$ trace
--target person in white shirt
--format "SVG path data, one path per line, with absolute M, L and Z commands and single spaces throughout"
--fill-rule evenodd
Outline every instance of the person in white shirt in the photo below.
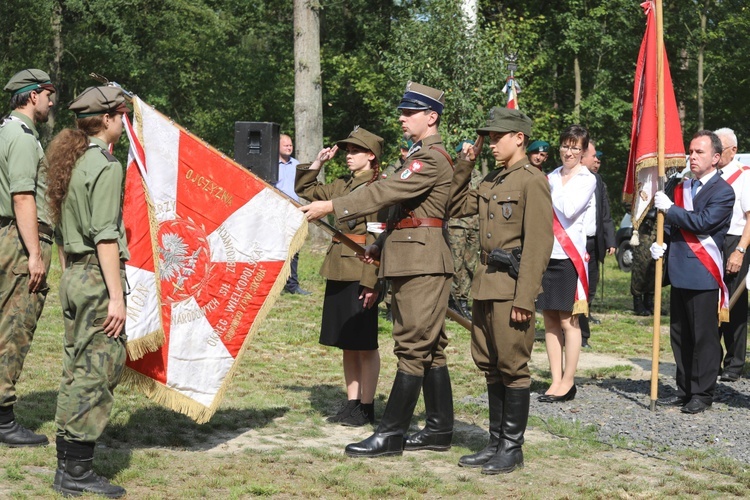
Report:
M 584 215 L 596 188 L 596 178 L 581 162 L 583 152 L 587 150 L 589 141 L 588 131 L 580 125 L 571 125 L 562 132 L 560 139 L 560 154 L 562 165 L 549 174 L 554 219 L 553 228 L 555 239 L 549 264 L 543 278 L 543 293 L 537 298 L 537 308 L 543 311 L 546 345 L 552 379 L 552 384 L 545 394 L 539 397 L 540 402 L 562 402 L 574 399 L 576 390 L 574 378 L 582 343 L 578 314 L 588 314 L 588 274 Z
M 299 202 L 299 198 L 294 189 L 296 172 L 299 161 L 291 156 L 293 152 L 293 142 L 290 136 L 285 134 L 281 134 L 279 148 L 279 163 L 278 180 L 275 187 L 280 190 L 295 201 Z M 311 294 L 300 287 L 298 277 L 298 267 L 299 253 L 295 253 L 291 262 L 291 271 L 283 292 L 294 294 L 305 295 Z
M 735 199 L 730 227 L 724 242 L 722 251 L 725 265 L 724 281 L 728 287 L 730 298 L 740 286 L 742 290 L 739 299 L 730 311 L 729 323 L 721 323 L 720 330 L 726 351 L 720 375 L 720 381 L 733 382 L 742 376 L 746 354 L 747 334 L 748 294 L 745 281 L 750 261 L 745 251 L 750 243 L 750 224 L 747 224 L 747 218 L 750 213 L 750 167 L 745 166 L 735 159 L 737 148 L 737 137 L 730 128 L 722 128 L 714 131 L 721 141 L 723 150 L 717 167 L 721 172 L 721 177 L 730 184 L 735 193 Z

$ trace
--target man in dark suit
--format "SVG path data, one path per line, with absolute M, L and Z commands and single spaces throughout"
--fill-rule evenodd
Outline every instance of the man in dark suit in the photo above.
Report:
M 595 296 L 599 279 L 599 264 L 604 262 L 605 256 L 614 254 L 615 248 L 615 234 L 614 225 L 612 221 L 606 185 L 598 173 L 600 163 L 594 143 L 590 140 L 589 145 L 580 162 L 596 177 L 596 188 L 589 206 L 584 217 L 584 228 L 587 234 L 586 249 L 590 257 L 588 264 L 589 288 L 588 300 L 589 304 L 589 314 L 580 316 L 580 324 L 582 336 L 582 348 L 590 348 L 589 341 L 591 333 L 589 323 L 600 323 L 590 314 L 591 304 Z
M 711 406 L 722 354 L 718 324 L 720 320 L 728 321 L 728 293 L 723 281 L 723 262 L 721 251 L 731 218 L 735 196 L 732 187 L 717 173 L 716 166 L 721 158 L 722 142 L 713 132 L 701 130 L 692 138 L 689 150 L 689 163 L 694 179 L 684 181 L 675 188 L 674 204 L 662 190 L 656 193 L 654 199 L 655 207 L 665 213 L 665 230 L 668 234 L 667 276 L 672 287 L 670 303 L 671 313 L 670 338 L 676 364 L 676 381 L 678 388 L 676 396 L 658 399 L 660 405 L 682 406 L 681 412 L 691 414 L 700 413 Z M 662 258 L 667 246 L 654 243 L 650 249 L 654 259 Z M 712 313 L 718 307 L 719 317 Z

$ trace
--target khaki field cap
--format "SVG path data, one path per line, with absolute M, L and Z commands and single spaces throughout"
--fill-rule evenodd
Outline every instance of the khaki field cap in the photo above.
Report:
M 37 69 L 25 69 L 14 75 L 4 87 L 4 91 L 9 92 L 13 95 L 40 89 L 48 90 L 53 94 L 56 90 L 52 83 L 49 75 L 44 71 Z
M 430 110 L 436 111 L 441 116 L 445 105 L 444 92 L 427 86 L 409 81 L 407 84 L 405 92 L 397 109 Z
M 344 149 L 348 143 L 372 152 L 379 161 L 382 152 L 384 143 L 384 139 L 358 126 L 356 126 L 346 139 L 340 140 L 336 144 L 339 148 Z
M 70 104 L 69 109 L 75 113 L 78 118 L 83 118 L 116 112 L 125 113 L 129 111 L 126 105 L 126 100 L 122 90 L 116 87 L 108 86 L 94 86 L 86 89 Z
M 487 135 L 491 132 L 523 132 L 527 137 L 531 135 L 532 121 L 528 116 L 517 110 L 503 107 L 492 107 L 485 127 L 477 129 L 477 133 L 481 135 Z

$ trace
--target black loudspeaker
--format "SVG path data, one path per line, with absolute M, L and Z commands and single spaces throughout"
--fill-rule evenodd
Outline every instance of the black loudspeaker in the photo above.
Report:
M 271 185 L 275 185 L 278 180 L 280 125 L 276 123 L 266 122 L 235 122 L 234 160 Z

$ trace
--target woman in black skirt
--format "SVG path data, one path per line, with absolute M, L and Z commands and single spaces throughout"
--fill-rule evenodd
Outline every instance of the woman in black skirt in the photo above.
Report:
M 348 399 L 328 421 L 348 426 L 360 426 L 374 422 L 374 399 L 380 368 L 380 361 L 377 338 L 378 328 L 377 301 L 379 293 L 376 267 L 360 261 L 355 252 L 334 238 L 328 249 L 320 274 L 327 279 L 323 309 L 320 344 L 342 348 L 344 373 Z M 383 139 L 356 126 L 348 138 L 337 142 L 334 147 L 321 150 L 312 164 L 299 165 L 296 176 L 295 189 L 298 195 L 311 201 L 328 200 L 345 195 L 357 189 L 364 189 L 379 178 L 379 158 L 382 152 Z M 350 173 L 329 184 L 322 184 L 316 180 L 321 166 L 335 155 L 339 148 L 347 150 L 346 159 Z M 376 238 L 367 230 L 367 223 L 379 221 L 377 214 L 338 225 L 338 229 L 361 246 L 372 244 Z
M 579 125 L 571 125 L 560 135 L 560 154 L 562 165 L 548 175 L 553 205 L 553 228 L 555 237 L 550 261 L 542 280 L 543 292 L 537 299 L 537 307 L 543 311 L 546 346 L 552 379 L 552 384 L 545 394 L 538 398 L 543 402 L 560 402 L 572 400 L 576 395 L 575 375 L 581 348 L 581 332 L 577 314 L 588 314 L 588 286 L 586 242 L 584 223 L 584 214 L 590 202 L 596 186 L 595 176 L 579 161 L 588 147 L 589 137 L 587 130 Z

